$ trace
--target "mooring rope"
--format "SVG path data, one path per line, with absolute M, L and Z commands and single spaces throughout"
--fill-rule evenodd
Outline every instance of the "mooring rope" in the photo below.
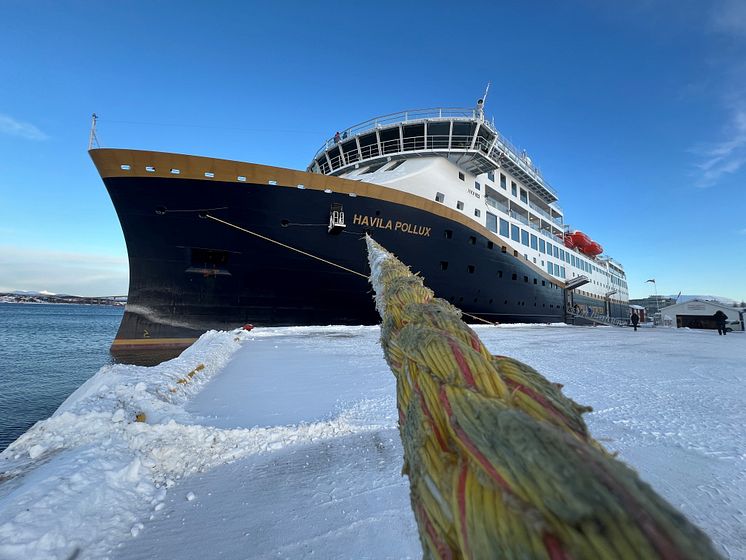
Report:
M 400 433 L 404 450 L 404 472 L 409 476 L 411 501 L 426 558 L 516 558 L 560 560 L 705 559 L 719 558 L 707 536 L 683 517 L 624 464 L 614 459 L 589 433 L 581 414 L 590 410 L 563 395 L 560 388 L 527 365 L 507 357 L 491 355 L 474 331 L 462 321 L 460 311 L 425 287 L 422 280 L 368 236 L 367 245 L 377 309 L 382 318 L 381 341 L 385 358 L 396 378 Z
M 351 273 L 364 278 L 369 279 L 368 275 L 364 274 L 328 260 L 291 246 L 263 235 L 214 216 L 208 213 L 202 213 L 204 217 L 265 240 L 291 250 Z M 497 323 L 478 317 L 462 311 L 462 314 L 486 324 L 496 325 Z
M 208 214 L 204 214 L 205 218 L 215 221 L 270 242 L 317 260 L 364 278 L 368 280 L 368 275 L 359 272 L 348 268 L 341 265 L 299 249 L 258 233 Z

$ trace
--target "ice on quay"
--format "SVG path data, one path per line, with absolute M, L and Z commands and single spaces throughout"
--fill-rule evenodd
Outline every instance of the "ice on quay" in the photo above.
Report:
M 331 327 L 256 328 L 252 331 L 208 332 L 176 359 L 149 368 L 127 365 L 107 365 L 66 400 L 52 417 L 35 425 L 0 455 L 0 558 L 97 558 L 130 559 L 162 557 L 419 558 L 423 554 L 410 504 L 407 478 L 401 475 L 403 451 L 398 434 L 395 380 L 382 356 L 379 327 Z M 585 417 L 593 436 L 634 468 L 655 490 L 709 535 L 718 551 L 726 558 L 746 558 L 746 373 L 743 335 L 720 337 L 711 332 L 656 328 L 634 333 L 629 329 L 556 325 L 474 326 L 491 352 L 518 358 L 564 386 L 564 394 L 595 409 Z

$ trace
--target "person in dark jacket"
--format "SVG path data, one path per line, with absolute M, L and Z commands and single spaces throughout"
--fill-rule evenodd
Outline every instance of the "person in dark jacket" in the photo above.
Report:
M 719 335 L 726 335 L 726 326 L 727 316 L 722 310 L 719 310 L 714 314 L 714 318 L 716 322 Z
M 631 315 L 630 320 L 634 328 L 634 330 L 636 333 L 639 322 L 639 316 L 636 311 L 633 311 Z

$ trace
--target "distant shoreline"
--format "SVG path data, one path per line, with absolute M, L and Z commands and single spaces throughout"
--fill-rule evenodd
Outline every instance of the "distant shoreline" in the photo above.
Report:
M 35 295 L 31 295 L 11 294 L 5 293 L 0 295 L 0 303 L 17 304 L 29 304 L 33 305 L 42 304 L 67 305 L 104 305 L 116 307 L 123 307 L 126 303 L 126 298 L 67 296 Z

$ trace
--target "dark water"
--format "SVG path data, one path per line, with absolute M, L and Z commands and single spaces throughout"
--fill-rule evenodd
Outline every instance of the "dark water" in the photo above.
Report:
M 0 452 L 37 421 L 49 417 L 70 394 L 104 365 L 113 362 L 108 350 L 122 318 L 123 308 L 110 306 L 31 304 L 0 304 Z

